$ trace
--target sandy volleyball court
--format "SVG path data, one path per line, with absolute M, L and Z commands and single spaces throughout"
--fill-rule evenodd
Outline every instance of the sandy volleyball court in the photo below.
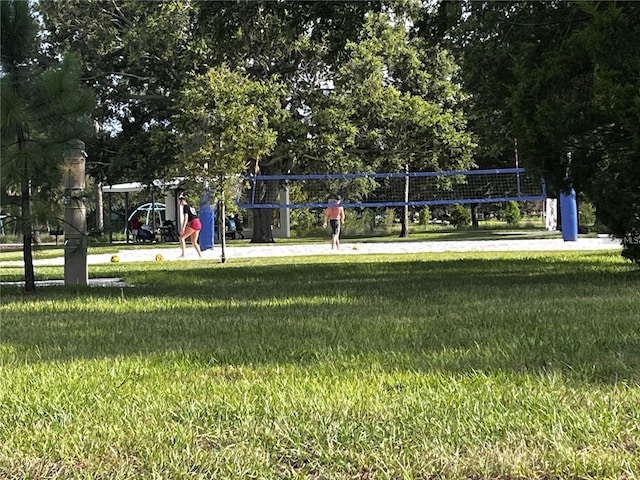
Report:
M 485 240 L 481 241 L 408 241 L 367 243 L 363 242 L 342 242 L 340 250 L 332 251 L 328 243 L 292 245 L 288 244 L 279 244 L 227 246 L 225 250 L 225 256 L 227 260 L 240 258 L 281 257 L 323 255 L 341 255 L 394 254 L 432 252 L 506 251 L 577 251 L 621 249 L 620 241 L 602 236 L 595 238 L 580 238 L 574 242 L 566 242 L 559 238 L 534 240 L 526 239 Z M 134 262 L 155 261 L 158 254 L 162 255 L 164 261 L 198 260 L 197 254 L 189 244 L 185 258 L 178 258 L 180 254 L 179 244 L 172 248 L 120 249 L 114 244 L 113 253 L 88 255 L 88 265 L 109 263 L 113 255 L 117 255 L 120 262 Z M 45 259 L 34 259 L 34 266 L 55 265 L 64 265 L 64 257 Z M 218 244 L 214 248 L 202 252 L 202 259 L 209 260 L 220 259 L 222 251 Z M 22 266 L 22 261 L 0 262 L 0 266 Z

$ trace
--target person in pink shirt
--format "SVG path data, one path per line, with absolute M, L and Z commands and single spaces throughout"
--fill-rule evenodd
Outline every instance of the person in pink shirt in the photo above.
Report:
M 331 249 L 339 249 L 340 245 L 339 239 L 341 226 L 345 221 L 345 217 L 344 208 L 340 205 L 341 199 L 339 196 L 334 199 L 333 198 L 328 201 L 330 205 L 326 210 L 324 215 L 323 228 L 326 228 L 328 220 L 331 227 L 332 236 L 331 237 Z

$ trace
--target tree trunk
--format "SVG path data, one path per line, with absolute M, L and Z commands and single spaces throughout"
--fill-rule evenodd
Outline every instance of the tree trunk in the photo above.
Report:
M 25 289 L 25 293 L 36 293 L 33 261 L 32 246 L 33 239 L 30 203 L 31 201 L 30 190 L 30 182 L 28 178 L 28 170 L 26 162 L 23 168 L 23 176 L 21 184 L 21 224 L 23 240 L 23 253 L 24 267 Z
M 409 235 L 409 220 L 408 205 L 401 208 L 400 216 L 401 220 L 401 230 L 399 236 L 401 238 L 407 238 Z
M 470 207 L 472 224 L 472 228 L 475 229 L 479 229 L 479 222 L 477 209 L 478 205 L 476 204 L 471 204 Z
M 257 208 L 252 210 L 253 218 L 253 231 L 251 243 L 275 243 L 273 236 L 272 224 L 273 222 L 273 208 Z M 279 181 L 272 180 L 266 181 L 262 180 L 255 183 L 254 188 L 253 197 L 256 203 L 267 204 L 273 204 L 276 202 L 280 185 Z M 279 173 L 273 168 L 268 165 L 260 165 L 256 162 L 254 169 L 255 174 L 272 175 Z
M 401 229 L 400 233 L 399 238 L 407 238 L 409 235 L 406 219 L 403 217 L 401 224 Z
M 275 243 L 273 236 L 272 224 L 273 216 L 273 209 L 265 208 L 261 208 L 259 209 L 252 209 L 253 217 L 253 231 L 251 243 Z

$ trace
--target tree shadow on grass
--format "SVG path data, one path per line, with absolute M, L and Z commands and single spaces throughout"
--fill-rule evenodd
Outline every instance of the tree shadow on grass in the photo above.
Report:
M 640 381 L 640 300 L 636 277 L 617 264 L 605 264 L 600 256 L 559 263 L 542 257 L 517 259 L 398 260 L 381 263 L 362 259 L 323 263 L 248 265 L 183 267 L 168 272 L 143 265 L 128 267 L 127 278 L 138 286 L 128 289 L 74 289 L 52 286 L 36 299 L 4 297 L 1 342 L 13 352 L 9 356 L 19 362 L 68 361 L 79 358 L 97 359 L 124 356 L 186 356 L 199 364 L 289 364 L 310 365 L 327 360 L 344 360 L 343 364 L 373 362 L 390 369 L 461 372 L 496 370 L 538 372 L 557 370 L 584 381 Z M 13 314 L 22 306 L 35 304 L 37 313 L 26 315 Z

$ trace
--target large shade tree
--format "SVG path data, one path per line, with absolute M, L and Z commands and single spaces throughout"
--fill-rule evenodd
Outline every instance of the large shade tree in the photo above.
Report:
M 63 159 L 63 153 L 68 141 L 75 138 L 85 138 L 91 134 L 91 123 L 88 115 L 94 105 L 93 93 L 80 82 L 80 70 L 77 59 L 72 55 L 68 55 L 60 62 L 40 56 L 36 39 L 38 27 L 32 15 L 27 1 L 0 1 L 2 26 L 0 86 L 1 98 L 1 141 L 2 167 L 0 171 L 0 187 L 3 197 L 3 204 L 16 203 L 20 206 L 20 230 L 22 234 L 25 277 L 25 290 L 30 293 L 35 292 L 35 281 L 32 252 L 35 213 L 32 206 L 38 200 L 42 204 L 60 199 L 55 193 L 61 186 L 61 171 L 59 167 Z
M 623 255 L 640 264 L 640 5 L 633 3 L 612 3 L 594 4 L 586 2 L 576 5 L 565 39 L 552 44 L 532 75 L 530 58 L 517 65 L 518 81 L 512 100 L 516 128 L 526 132 L 524 147 L 556 182 L 565 178 L 594 202 L 600 219 L 614 235 L 624 241 Z M 546 18 L 554 18 L 555 13 L 552 9 Z
M 59 48 L 69 44 L 80 50 L 87 65 L 86 79 L 99 90 L 103 125 L 111 125 L 112 137 L 96 156 L 109 150 L 111 166 L 106 172 L 111 181 L 123 179 L 134 180 L 169 171 L 168 165 L 180 159 L 174 148 L 181 134 L 177 108 L 185 80 L 224 64 L 253 81 L 268 84 L 276 79 L 284 88 L 280 105 L 290 113 L 278 126 L 277 143 L 259 163 L 260 174 L 373 171 L 378 168 L 397 169 L 409 162 L 418 169 L 468 165 L 471 148 L 459 107 L 462 97 L 452 81 L 452 60 L 437 46 L 426 47 L 423 41 L 410 35 L 413 19 L 423 6 L 420 2 L 160 2 L 152 8 L 138 2 L 97 0 L 90 2 L 46 2 L 43 6 L 52 44 Z M 365 79 L 374 90 L 364 90 L 358 80 Z M 265 203 L 274 203 L 273 190 L 263 199 Z M 161 160 L 148 152 L 163 152 Z M 156 142 L 164 142 L 161 148 L 151 148 Z M 260 221 L 258 230 L 268 230 Z
M 637 241 L 640 215 L 640 129 L 638 113 L 640 70 L 640 5 L 630 2 L 443 2 L 438 3 L 438 15 L 424 20 L 425 30 L 459 55 L 464 86 L 472 95 L 472 127 L 476 129 L 482 150 L 497 156 L 509 156 L 517 138 L 522 163 L 530 169 L 540 171 L 546 178 L 550 193 L 557 194 L 570 183 L 595 203 L 599 219 L 614 235 L 625 240 L 624 255 L 640 262 L 640 246 Z M 499 141 L 495 132 L 508 141 Z
M 518 152 L 517 139 L 512 127 L 512 114 L 508 106 L 509 90 L 514 74 L 504 65 L 513 53 L 506 44 L 498 49 L 492 40 L 513 28 L 509 22 L 504 22 L 494 10 L 510 9 L 512 5 L 507 2 L 492 7 L 485 4 L 455 0 L 441 0 L 422 10 L 415 24 L 416 33 L 429 45 L 439 45 L 451 54 L 459 67 L 453 81 L 462 85 L 467 96 L 464 106 L 468 127 L 477 145 L 474 156 L 474 162 L 478 169 L 509 168 L 518 165 Z M 479 197 L 489 194 L 495 186 L 488 181 L 475 192 Z M 478 204 L 470 204 L 473 227 L 478 227 Z
M 98 179 L 113 183 L 136 180 L 148 183 L 163 176 L 175 160 L 177 153 L 175 131 L 171 127 L 171 118 L 175 112 L 175 99 L 182 86 L 186 73 L 196 68 L 205 71 L 207 63 L 202 61 L 202 52 L 207 50 L 197 41 L 190 42 L 193 10 L 187 2 L 175 1 L 151 2 L 98 0 L 86 1 L 65 0 L 53 2 L 38 2 L 39 12 L 46 29 L 43 35 L 49 56 L 71 49 L 80 55 L 83 67 L 82 80 L 97 93 L 97 104 L 95 117 L 100 133 L 95 141 L 86 143 L 89 158 L 96 160 L 88 171 Z
M 207 72 L 210 68 L 227 64 L 232 70 L 241 69 L 254 80 L 269 81 L 276 76 L 293 91 L 308 89 L 315 85 L 318 69 L 327 63 L 322 58 L 340 55 L 347 39 L 357 34 L 365 12 L 371 8 L 379 8 L 378 2 L 316 2 L 303 4 L 299 2 L 186 2 L 175 0 L 155 2 L 97 0 L 87 1 L 62 0 L 57 2 L 40 2 L 40 8 L 47 31 L 47 42 L 53 52 L 71 48 L 81 54 L 85 67 L 84 80 L 98 92 L 100 125 L 108 134 L 95 152 L 89 151 L 93 159 L 100 156 L 105 164 L 97 173 L 112 182 L 123 180 L 148 180 L 163 175 L 178 156 L 173 125 L 178 97 L 186 78 Z M 296 98 L 290 97 L 292 112 L 297 113 Z M 150 155 L 150 142 L 161 144 Z M 281 152 L 275 155 L 286 162 Z
M 199 189 L 210 188 L 214 190 L 222 204 L 237 194 L 235 190 L 241 184 L 239 180 L 248 171 L 259 174 L 261 165 L 273 152 L 278 140 L 278 128 L 288 116 L 288 111 L 282 107 L 283 86 L 273 82 L 259 82 L 251 80 L 239 72 L 232 72 L 225 66 L 211 69 L 205 74 L 196 76 L 186 84 L 180 99 L 180 109 L 177 115 L 176 124 L 182 133 L 181 140 L 184 160 L 176 169 L 193 184 L 200 185 Z M 273 241 L 270 227 L 270 218 L 263 221 L 260 217 L 255 219 L 253 242 Z
M 102 160 L 92 173 L 110 183 L 123 180 L 148 180 L 169 174 L 172 165 L 180 159 L 177 138 L 180 133 L 174 124 L 179 96 L 186 78 L 204 73 L 210 68 L 226 64 L 233 70 L 244 71 L 252 80 L 269 82 L 276 77 L 287 86 L 289 92 L 309 92 L 317 85 L 318 71 L 327 64 L 322 58 L 340 55 L 346 40 L 357 34 L 365 12 L 372 8 L 379 8 L 378 2 L 317 2 L 306 4 L 295 2 L 186 2 L 170 0 L 154 3 L 154 9 L 145 2 L 100 0 L 85 2 L 65 0 L 58 2 L 41 2 L 41 9 L 48 33 L 47 42 L 56 51 L 70 47 L 80 52 L 86 67 L 85 80 L 98 91 L 100 109 L 99 122 L 104 131 L 100 143 L 88 146 L 90 157 Z M 291 145 L 306 135 L 300 125 L 301 95 L 288 93 L 287 100 L 292 119 L 279 128 L 279 140 L 270 158 L 261 165 L 261 173 L 276 173 L 289 170 L 296 156 Z
M 325 148 L 316 156 L 332 159 L 332 167 L 342 171 L 345 165 L 352 171 L 377 172 L 429 171 L 438 170 L 463 170 L 471 167 L 474 145 L 467 129 L 462 107 L 465 97 L 459 86 L 451 82 L 457 67 L 448 53 L 437 46 L 429 46 L 420 38 L 412 35 L 407 25 L 411 23 L 411 16 L 400 17 L 400 12 L 369 14 L 358 39 L 347 44 L 347 57 L 332 80 L 336 87 L 330 96 L 341 108 L 333 109 L 342 114 L 340 132 L 353 132 L 348 144 L 341 144 L 339 149 L 326 145 L 322 138 L 311 137 L 310 149 Z M 362 193 L 374 193 L 383 202 L 388 192 L 380 188 L 375 192 L 349 192 L 350 198 L 357 198 Z M 320 123 L 328 133 L 328 139 L 334 138 L 335 114 L 330 126 Z M 325 109 L 312 110 L 311 118 L 323 118 Z M 408 235 L 407 224 L 404 220 L 402 235 Z M 336 159 L 336 152 L 341 153 L 343 158 Z

